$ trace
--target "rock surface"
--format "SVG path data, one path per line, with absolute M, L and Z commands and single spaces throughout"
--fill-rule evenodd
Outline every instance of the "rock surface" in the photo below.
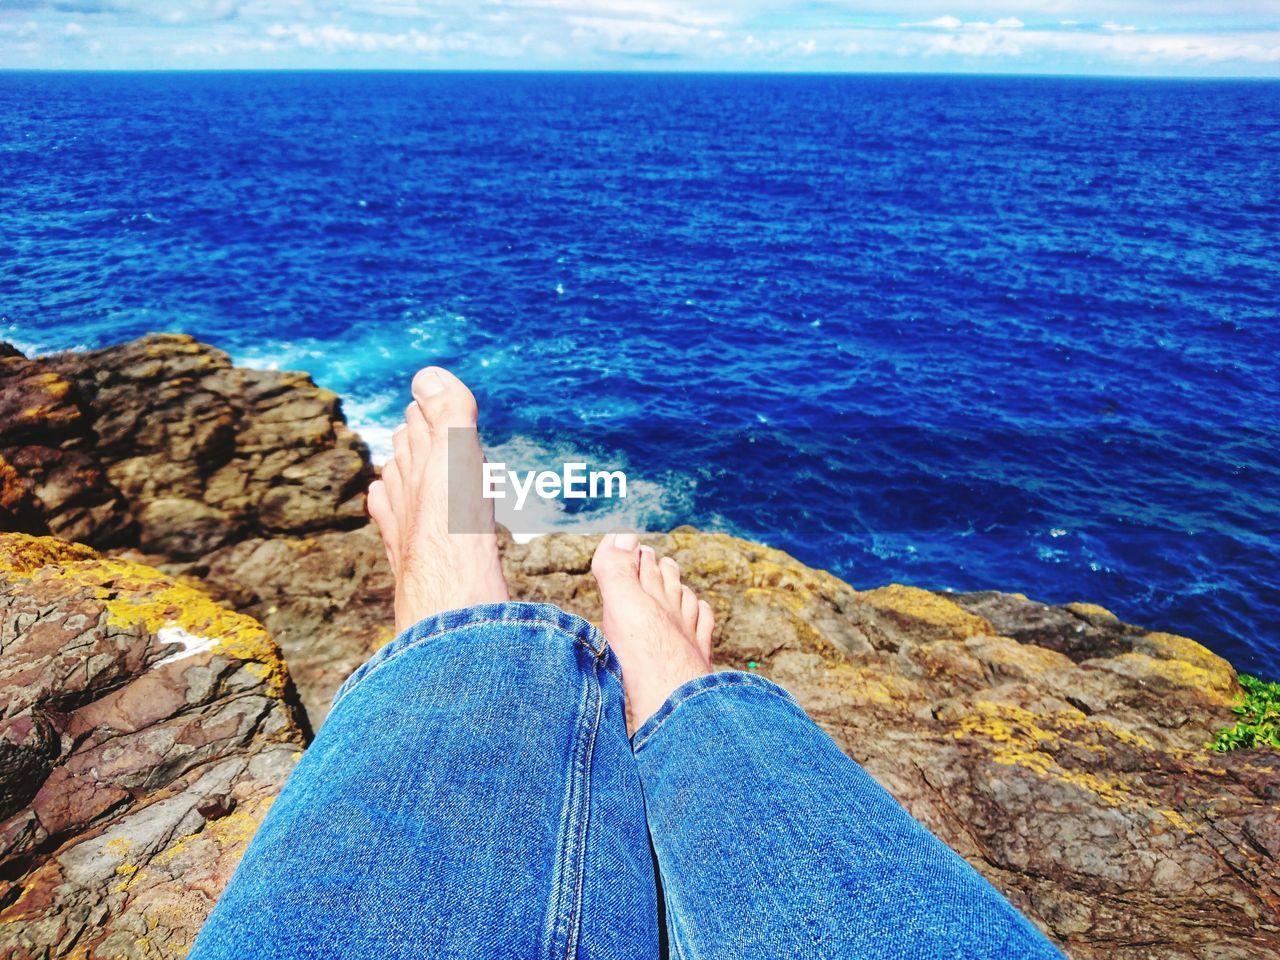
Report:
M 52 533 L 101 547 L 134 545 L 171 558 L 195 558 L 223 544 L 256 534 L 303 534 L 364 524 L 364 491 L 371 477 L 366 446 L 343 420 L 337 395 L 319 388 L 304 374 L 233 368 L 228 355 L 187 336 L 165 334 L 87 353 L 68 353 L 30 360 L 9 350 L 0 362 L 0 455 L 18 476 L 0 490 L 16 486 L 36 505 Z
M 688 579 L 717 608 L 717 662 L 726 667 L 755 669 L 787 687 L 841 746 L 1078 960 L 1231 960 L 1280 956 L 1280 752 L 1209 753 L 1205 748 L 1239 694 L 1235 671 L 1196 642 L 1123 624 L 1100 607 L 1042 605 L 1013 593 L 939 594 L 896 585 L 860 591 L 785 554 L 723 535 L 684 528 L 645 540 L 675 557 Z M 98 353 L 10 361 L 24 399 L 0 407 L 0 522 L 5 528 L 71 530 L 200 584 L 226 606 L 259 620 L 278 640 L 306 710 L 297 710 L 303 732 L 321 722 L 331 693 L 355 666 L 391 637 L 391 579 L 373 527 L 360 524 L 367 453 L 342 423 L 336 401 L 301 376 L 232 369 L 220 353 L 186 338 L 155 337 Z M 171 857 L 170 847 L 144 840 L 145 861 L 113 858 L 120 847 L 109 847 L 104 821 L 161 803 L 147 778 L 144 787 L 109 780 L 61 834 L 11 857 L 5 876 L 43 877 L 36 891 L 62 890 L 76 869 L 97 877 L 121 867 L 157 892 L 117 903 L 104 894 L 110 914 L 90 914 L 87 899 L 49 893 L 12 892 L 2 918 L 27 904 L 26 942 L 34 955 L 65 955 L 78 928 L 80 943 L 107 943 L 121 956 L 176 956 L 197 916 L 207 909 L 259 812 L 256 802 L 236 800 L 234 811 L 252 812 L 224 843 L 214 828 L 232 791 L 197 786 L 209 771 L 242 755 L 204 747 L 202 764 L 166 781 L 172 765 L 154 744 L 123 760 L 136 772 L 152 763 L 162 799 L 216 793 L 167 836 L 191 835 Z M 504 559 L 513 597 L 552 602 L 599 622 L 599 598 L 588 571 L 592 540 L 570 536 L 504 544 Z M 59 773 L 62 714 L 90 708 L 74 690 L 58 695 L 49 720 L 17 725 L 0 742 L 4 803 L 13 824 L 42 815 L 57 825 L 58 810 L 24 784 Z M 2 581 L 0 691 L 19 705 L 29 682 L 11 664 L 13 644 L 33 621 L 19 616 L 34 591 L 28 584 L 76 582 L 45 572 Z M 135 624 L 106 674 L 152 684 L 156 661 L 172 654 L 162 639 Z M 292 755 L 300 734 L 284 720 L 238 741 L 255 757 Z M 236 781 L 245 796 L 267 798 L 289 765 L 283 759 Z M 287 684 L 264 680 L 265 717 L 284 716 L 292 700 Z M 180 920 L 168 885 L 186 881 L 201 895 Z M 95 569 L 116 561 L 70 556 L 69 570 Z M 197 716 L 222 716 L 220 700 L 201 701 Z M 42 456 L 61 465 L 43 473 L 29 466 Z M 83 480 L 56 487 L 46 476 L 63 475 Z M 68 866 L 52 850 L 80 850 Z M 109 806 L 123 788 L 132 799 Z
M 378 648 L 393 639 L 393 581 L 381 541 L 373 524 L 355 530 L 323 533 L 311 538 L 255 538 L 215 551 L 195 563 L 177 568 L 197 577 L 225 603 L 260 620 L 280 644 L 298 687 L 306 713 L 314 727 L 320 724 L 339 685 Z
M 140 564 L 101 556 L 90 548 L 47 537 L 0 535 L 0 957 L 150 958 L 183 956 L 304 745 L 289 702 L 290 680 L 277 648 L 257 622 L 221 607 L 197 589 Z

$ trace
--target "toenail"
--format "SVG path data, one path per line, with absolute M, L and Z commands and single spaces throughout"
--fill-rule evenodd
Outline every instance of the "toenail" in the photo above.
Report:
M 638 542 L 638 538 L 637 534 L 628 532 L 613 534 L 613 546 L 618 549 L 630 551 L 634 549 Z
M 429 368 L 421 371 L 415 380 L 415 384 L 421 393 L 428 396 L 443 392 L 445 388 L 444 382 L 437 371 Z
M 652 557 L 655 555 L 655 549 L 649 546 L 641 546 L 641 552 Z

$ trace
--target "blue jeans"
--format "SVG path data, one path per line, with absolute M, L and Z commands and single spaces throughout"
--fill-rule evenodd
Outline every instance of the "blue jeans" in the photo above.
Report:
M 417 623 L 355 672 L 339 690 L 331 713 L 259 829 L 189 958 L 454 958 L 458 960 L 673 957 L 736 960 L 751 958 L 1061 958 L 1060 954 L 971 867 L 923 828 L 827 737 L 780 687 L 751 673 L 721 672 L 686 683 L 628 741 L 619 668 L 602 635 L 584 620 L 549 605 L 512 602 L 451 611 Z

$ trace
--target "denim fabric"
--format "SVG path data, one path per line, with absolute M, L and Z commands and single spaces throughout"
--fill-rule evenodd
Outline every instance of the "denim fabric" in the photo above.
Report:
M 656 886 L 638 778 L 626 732 L 618 668 L 601 635 L 588 623 L 549 605 L 507 603 L 447 612 L 416 624 L 352 675 L 335 698 L 333 709 L 265 819 L 190 954 L 192 960 L 280 958 L 522 958 L 655 958 L 659 952 Z
M 672 956 L 702 960 L 743 960 L 747 958 L 840 958 L 1061 960 L 1061 954 L 964 860 L 935 838 L 836 745 L 779 686 L 756 675 L 731 670 L 685 683 L 637 733 L 633 740 L 666 906 Z
M 1057 958 L 1061 955 L 965 862 L 928 833 L 819 729 L 781 688 L 753 674 L 725 671 L 684 684 L 628 743 L 617 662 L 593 626 L 550 605 L 505 603 L 448 612 L 423 621 L 401 635 L 353 674 L 336 695 L 333 710 L 261 826 L 189 958 L 532 958 L 653 958 L 663 951 L 688 960 L 768 958 Z M 661 938 L 651 832 L 665 898 L 667 938 Z

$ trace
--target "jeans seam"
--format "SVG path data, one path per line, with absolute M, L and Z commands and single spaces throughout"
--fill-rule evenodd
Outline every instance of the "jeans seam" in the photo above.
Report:
M 574 911 L 575 919 L 571 926 L 565 953 L 566 960 L 571 960 L 576 948 L 582 921 L 582 902 L 585 890 L 585 869 L 590 825 L 591 803 L 591 784 L 596 740 L 603 720 L 603 691 L 598 669 L 604 664 L 598 657 L 593 657 L 595 668 L 595 720 L 591 726 L 584 759 L 583 782 L 583 812 L 579 834 L 578 865 L 574 896 Z
M 650 730 L 646 733 L 643 739 L 633 745 L 633 753 L 638 753 L 668 721 L 680 706 L 704 694 L 731 687 L 745 686 L 758 688 L 767 694 L 794 706 L 794 701 L 786 694 L 749 680 L 731 680 L 698 689 L 684 695 L 668 704 L 666 715 Z
M 423 636 L 417 637 L 373 665 L 342 692 L 342 696 L 331 704 L 330 711 L 354 689 L 375 673 L 404 654 L 421 646 L 427 642 L 447 633 L 466 629 L 470 627 L 494 624 L 527 624 L 544 626 L 581 646 L 591 655 L 593 659 L 604 666 L 606 670 L 621 680 L 620 673 L 612 668 L 605 659 L 605 650 L 597 650 L 582 638 L 572 633 L 555 621 L 542 617 L 526 618 L 499 618 L 480 620 L 444 627 Z
M 590 814 L 590 784 L 596 737 L 603 712 L 603 691 L 599 682 L 600 659 L 593 656 L 594 672 L 583 678 L 581 705 L 583 709 L 578 722 L 567 788 L 566 807 L 564 813 L 564 847 L 558 851 L 556 877 L 550 905 L 550 923 L 545 955 L 551 960 L 570 960 L 575 952 L 581 925 L 587 836 Z M 594 714 L 589 720 L 587 712 L 594 700 Z M 566 890 L 567 875 L 571 872 L 571 888 Z M 563 950 L 556 949 L 562 935 Z M 567 892 L 568 902 L 563 902 Z M 560 923 L 563 915 L 564 927 Z

